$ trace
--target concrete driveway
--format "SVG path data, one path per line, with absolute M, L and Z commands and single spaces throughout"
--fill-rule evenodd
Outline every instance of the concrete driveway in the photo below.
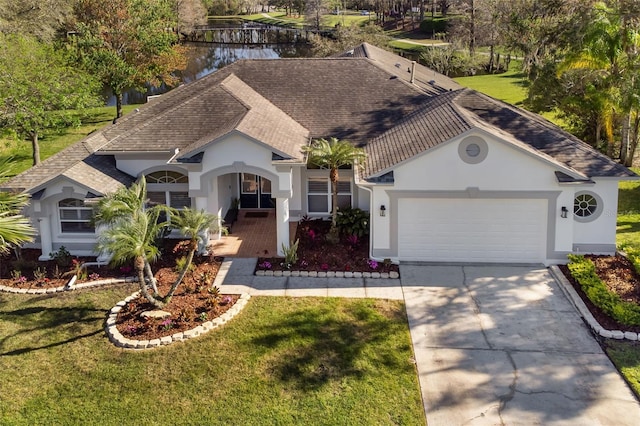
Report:
M 500 266 L 435 266 L 401 265 L 401 277 L 428 425 L 637 425 L 640 420 L 640 405 L 584 324 L 555 281 L 545 268 Z

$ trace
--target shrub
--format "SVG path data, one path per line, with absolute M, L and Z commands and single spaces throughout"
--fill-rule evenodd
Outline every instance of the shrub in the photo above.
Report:
M 71 266 L 71 263 L 73 258 L 69 251 L 67 250 L 65 246 L 61 246 L 57 251 L 50 253 L 50 257 L 55 261 L 55 263 L 61 267 L 67 267 Z
M 341 233 L 348 235 L 354 235 L 358 237 L 362 237 L 369 234 L 369 213 L 358 208 L 347 207 L 339 209 L 336 221 L 338 227 Z
M 282 248 L 284 255 L 285 259 L 282 266 L 286 269 L 289 269 L 297 262 L 298 258 L 297 249 L 298 251 L 299 240 L 296 240 L 295 243 L 288 247 L 282 244 Z
M 579 284 L 584 292 L 591 301 L 605 313 L 620 323 L 627 325 L 640 325 L 640 306 L 629 302 L 624 301 L 616 294 L 610 291 L 598 276 L 593 262 L 581 255 L 568 255 L 570 262 L 567 266 L 573 277 Z

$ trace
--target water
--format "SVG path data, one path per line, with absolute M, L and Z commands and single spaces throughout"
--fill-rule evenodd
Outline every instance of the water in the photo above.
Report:
M 187 67 L 183 72 L 178 73 L 183 83 L 191 82 L 234 62 L 241 59 L 271 59 L 283 57 L 310 57 L 310 47 L 302 44 L 258 45 L 230 45 L 207 43 L 184 43 L 190 48 Z M 126 91 L 123 95 L 123 104 L 137 104 L 146 103 L 147 96 L 161 94 L 166 92 L 170 89 L 164 85 L 156 88 L 148 86 L 146 92 L 141 92 L 133 90 Z M 103 94 L 107 105 L 111 106 L 115 105 L 116 100 L 110 89 L 104 89 Z

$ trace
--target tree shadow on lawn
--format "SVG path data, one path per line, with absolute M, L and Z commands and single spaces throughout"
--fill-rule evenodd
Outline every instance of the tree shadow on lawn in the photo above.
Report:
M 406 359 L 398 357 L 398 353 L 411 353 L 410 341 L 400 341 L 394 336 L 401 332 L 401 327 L 406 327 L 406 316 L 403 309 L 386 311 L 383 316 L 369 307 L 356 305 L 345 308 L 339 319 L 327 315 L 328 310 L 300 310 L 287 315 L 286 319 L 275 324 L 265 324 L 261 333 L 253 340 L 254 344 L 277 351 L 277 355 L 271 363 L 268 371 L 278 379 L 305 391 L 316 390 L 331 382 L 338 382 L 347 377 L 362 379 L 368 375 L 377 374 L 377 366 L 384 366 L 397 372 L 404 370 L 414 371 L 414 366 Z
M 24 334 L 38 332 L 47 337 L 42 338 L 43 344 L 38 346 L 20 348 L 1 353 L 0 356 L 19 355 L 37 350 L 50 348 L 72 342 L 101 333 L 102 329 L 100 327 L 87 333 L 79 334 L 86 328 L 84 325 L 104 320 L 104 310 L 88 307 L 63 307 L 57 308 L 42 306 L 35 306 L 7 312 L 1 312 L 0 316 L 3 321 L 20 325 L 20 330 L 15 333 L 5 336 L 0 341 L 0 349 L 4 348 L 9 340 Z M 69 335 L 73 337 L 64 338 Z
M 640 232 L 640 222 L 630 221 L 618 221 L 617 224 L 617 231 L 615 231 L 619 234 L 628 233 L 635 233 Z

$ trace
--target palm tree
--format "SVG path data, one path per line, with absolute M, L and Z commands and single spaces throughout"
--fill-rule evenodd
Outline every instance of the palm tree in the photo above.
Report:
M 135 269 L 142 295 L 158 309 L 167 305 L 189 269 L 205 231 L 217 222 L 217 217 L 206 212 L 186 208 L 178 212 L 165 206 L 144 207 L 147 197 L 145 177 L 128 188 L 123 188 L 101 199 L 97 206 L 94 219 L 98 225 L 106 225 L 98 240 L 98 250 L 102 253 L 109 254 L 115 264 L 121 264 L 132 261 Z M 189 253 L 177 279 L 164 296 L 159 293 L 150 264 L 159 257 L 160 251 L 156 244 L 158 238 L 168 227 L 178 229 L 189 241 Z M 171 223 L 160 220 L 162 213 L 171 217 Z M 153 294 L 148 291 L 148 284 L 153 288 Z
M 623 13 L 622 9 L 610 8 L 601 2 L 594 6 L 593 19 L 587 29 L 583 44 L 578 50 L 569 54 L 560 64 L 558 70 L 559 77 L 571 71 L 580 70 L 590 72 L 593 84 L 597 89 L 597 103 L 601 109 L 599 123 L 604 129 L 609 143 L 607 153 L 610 157 L 613 153 L 613 130 L 616 119 L 622 116 L 622 127 L 621 158 L 623 162 L 630 163 L 631 158 L 628 158 L 629 146 L 629 125 L 634 105 L 633 99 L 637 96 L 632 89 L 636 71 L 636 55 L 630 53 L 640 49 L 640 38 L 631 36 L 632 28 L 623 18 Z
M 6 253 L 11 246 L 18 246 L 26 242 L 32 241 L 35 234 L 35 230 L 28 219 L 21 214 L 23 208 L 28 204 L 29 198 L 28 194 L 22 193 L 0 192 L 0 253 Z M 0 181 L 9 176 L 11 170 L 11 166 L 7 161 L 0 165 Z
M 208 213 L 203 210 L 199 210 L 185 208 L 172 216 L 172 227 L 179 230 L 181 234 L 189 239 L 187 258 L 177 278 L 164 298 L 164 302 L 168 303 L 189 269 L 199 245 L 204 239 L 203 237 L 208 229 L 218 222 L 215 215 Z
M 141 293 L 148 301 L 158 308 L 162 308 L 164 304 L 155 287 L 153 294 L 149 293 L 147 281 L 153 282 L 153 275 L 149 276 L 150 267 L 148 265 L 159 257 L 160 251 L 155 243 L 159 230 L 157 223 L 153 220 L 153 216 L 146 214 L 133 215 L 128 219 L 123 218 L 114 222 L 101 233 L 98 240 L 98 250 L 102 253 L 109 253 L 114 264 L 122 264 L 132 261 L 136 272 Z
M 303 148 L 303 152 L 307 153 L 309 157 L 309 163 L 318 167 L 330 170 L 330 178 L 332 193 L 332 208 L 331 212 L 332 220 L 329 238 L 334 243 L 338 241 L 337 217 L 338 203 L 338 194 L 339 168 L 343 166 L 350 166 L 357 165 L 364 161 L 366 155 L 363 149 L 355 147 L 348 141 L 335 138 L 330 138 L 328 142 L 326 139 L 318 139 Z

